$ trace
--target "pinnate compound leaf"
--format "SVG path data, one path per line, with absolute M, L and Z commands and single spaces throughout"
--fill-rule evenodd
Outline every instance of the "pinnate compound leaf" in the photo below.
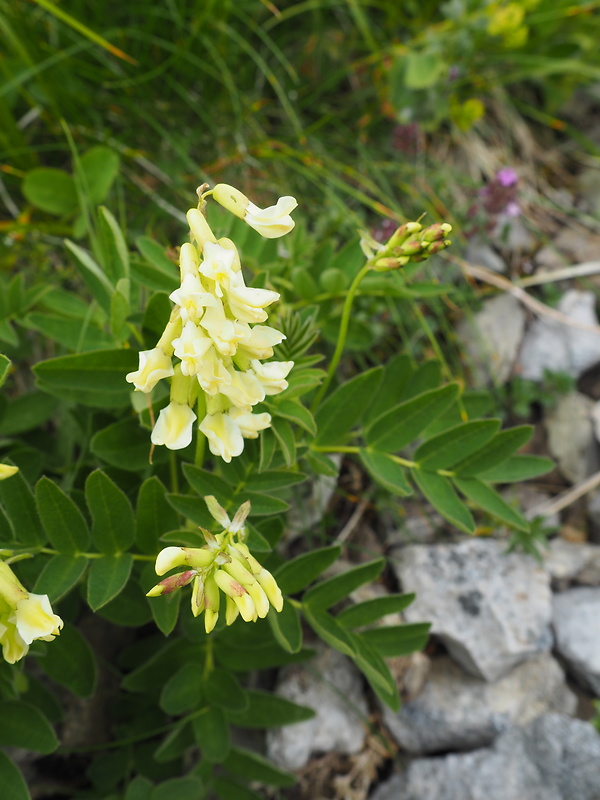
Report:
M 96 470 L 89 475 L 86 481 L 85 488 L 86 499 L 93 520 L 92 531 L 92 539 L 100 551 L 108 555 L 117 554 L 126 551 L 133 542 L 135 529 L 133 513 L 131 506 L 126 496 L 108 476 L 100 470 Z
M 500 432 L 482 448 L 454 466 L 454 471 L 462 477 L 468 477 L 475 476 L 496 466 L 507 460 L 514 452 L 531 438 L 533 427 L 528 425 L 514 427 Z
M 284 564 L 276 570 L 275 577 L 282 592 L 291 595 L 297 593 L 314 581 L 330 566 L 339 558 L 341 551 L 341 546 L 328 546 L 300 555 Z
M 294 432 L 289 422 L 281 418 L 273 418 L 270 429 L 275 436 L 283 455 L 287 467 L 293 466 L 296 461 L 296 442 Z
M 256 752 L 239 747 L 232 747 L 228 757 L 224 760 L 223 765 L 230 772 L 248 781 L 255 781 L 275 787 L 292 787 L 296 782 L 295 776 L 290 773 L 280 769 Z
M 276 639 L 283 649 L 290 653 L 296 653 L 300 651 L 303 639 L 298 610 L 287 600 L 285 600 L 282 611 L 278 612 L 271 608 L 267 617 L 274 635 Z
M 192 720 L 192 726 L 196 743 L 200 749 L 202 755 L 207 761 L 220 763 L 226 758 L 230 751 L 231 743 L 229 728 L 224 711 L 216 706 L 209 706 L 206 711 Z
M 317 431 L 316 423 L 312 413 L 297 400 L 284 399 L 279 402 L 272 405 L 272 411 L 275 416 L 283 418 L 297 425 L 307 431 L 311 436 L 315 436 Z
M 105 605 L 120 593 L 128 581 L 134 559 L 130 553 L 116 555 L 106 555 L 91 561 L 88 579 L 88 603 L 91 609 L 95 611 Z
M 475 529 L 475 524 L 469 511 L 456 494 L 449 479 L 436 473 L 423 470 L 415 469 L 412 474 L 418 487 L 426 498 L 443 517 L 460 529 L 468 533 L 473 533 Z
M 478 477 L 482 480 L 492 483 L 506 483 L 523 481 L 546 473 L 552 470 L 555 466 L 551 459 L 532 455 L 514 455 L 494 467 L 479 474 Z
M 383 377 L 383 367 L 377 367 L 361 373 L 337 388 L 325 401 L 316 412 L 315 418 L 318 430 L 315 444 L 320 446 L 335 445 L 344 439 L 349 432 L 357 423 L 375 395 Z
M 222 777 L 217 777 L 213 784 L 216 795 L 220 800 L 264 800 L 264 794 L 259 794 L 248 787 L 228 778 Z
M 232 723 L 241 727 L 256 729 L 262 729 L 293 724 L 307 720 L 315 716 L 315 712 L 311 709 L 297 704 L 273 694 L 256 690 L 247 690 L 248 704 L 247 709 L 235 711 L 231 710 L 226 713 Z
M 205 796 L 203 783 L 199 777 L 193 776 L 172 778 L 164 781 L 154 788 L 150 796 L 150 800 L 197 800 Z
M 6 800 L 32 800 L 23 776 L 21 772 L 11 759 L 2 751 L 0 751 L 0 784 L 3 793 Z
M 430 623 L 410 623 L 401 625 L 380 627 L 371 629 L 362 633 L 361 636 L 365 642 L 377 650 L 383 658 L 389 658 L 403 656 L 424 649 L 429 635 Z
M 458 489 L 477 506 L 510 526 L 526 532 L 530 531 L 530 525 L 524 517 L 507 503 L 502 496 L 491 487 L 482 481 L 475 478 L 466 478 L 456 477 L 454 482 Z
M 459 392 L 458 384 L 450 384 L 440 388 L 428 391 L 394 407 L 377 419 L 366 432 L 366 439 L 368 444 L 375 449 L 396 452 L 415 440 L 424 428 L 445 411 L 457 399 Z
M 159 705 L 167 714 L 180 715 L 196 709 L 203 698 L 202 683 L 202 673 L 196 663 L 188 662 L 174 672 L 164 685 L 160 695 Z
M 356 654 L 354 658 L 355 663 L 363 673 L 374 691 L 383 702 L 394 711 L 399 710 L 400 702 L 397 684 L 384 660 L 374 647 L 367 643 L 361 635 L 351 635 Z
M 414 366 L 410 357 L 404 354 L 398 354 L 385 365 L 383 379 L 368 409 L 366 420 L 369 425 L 391 408 L 396 406 L 402 398 L 410 378 L 414 372 Z
M 407 496 L 412 494 L 412 489 L 406 480 L 404 468 L 394 460 L 389 454 L 367 448 L 361 448 L 359 451 L 360 458 L 367 471 L 375 481 L 389 491 L 398 496 Z
M 237 710 L 242 711 L 247 707 L 248 703 L 247 692 L 241 686 L 238 680 L 233 673 L 220 667 L 215 667 L 203 681 L 205 696 L 210 699 L 211 703 L 225 709 Z
M 406 594 L 392 594 L 380 597 L 376 597 L 353 605 L 342 610 L 337 616 L 337 620 L 345 627 L 351 629 L 371 624 L 388 615 L 400 613 L 413 602 L 416 594 L 408 593 Z
M 280 470 L 268 470 L 261 473 L 255 473 L 250 476 L 246 484 L 247 490 L 253 492 L 268 492 L 275 491 L 304 482 L 308 477 L 305 473 L 297 472 L 290 470 L 278 469 Z
M 54 730 L 44 715 L 34 706 L 22 701 L 7 701 L 0 702 L 0 746 L 7 747 L 19 747 L 45 754 L 53 752 L 59 745 Z
M 52 604 L 54 603 L 70 591 L 79 581 L 85 572 L 89 561 L 84 557 L 71 554 L 55 555 L 46 563 L 36 582 L 34 592 L 41 594 L 47 594 Z
M 233 496 L 234 488 L 222 478 L 213 473 L 191 464 L 183 464 L 183 470 L 184 474 L 190 485 L 195 492 L 202 497 L 209 495 L 215 496 L 221 505 L 225 507 L 229 501 Z
M 455 464 L 486 445 L 498 431 L 500 427 L 500 420 L 477 420 L 468 422 L 449 429 L 423 442 L 417 449 L 414 455 L 414 459 L 423 469 L 432 470 L 451 468 Z
M 95 688 L 97 676 L 97 669 L 94 654 L 89 644 L 85 638 L 74 625 L 65 625 L 60 634 L 48 645 L 44 657 L 39 659 L 38 663 L 49 677 L 75 694 L 82 697 L 88 697 L 92 695 Z
M 303 598 L 304 605 L 309 605 L 313 608 L 324 610 L 347 598 L 351 593 L 364 584 L 373 581 L 379 576 L 385 565 L 385 560 L 381 558 L 349 569 L 342 573 L 320 582 L 306 592 Z
M 85 551 L 90 541 L 90 534 L 86 520 L 78 507 L 53 481 L 44 476 L 38 482 L 36 486 L 36 500 L 38 512 L 43 526 L 53 547 L 61 553 L 76 553 Z

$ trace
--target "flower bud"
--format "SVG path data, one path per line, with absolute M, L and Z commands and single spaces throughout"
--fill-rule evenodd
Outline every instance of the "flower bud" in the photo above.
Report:
M 452 229 L 451 225 L 447 223 L 436 223 L 427 227 L 422 233 L 420 238 L 422 242 L 432 242 L 442 240 L 446 234 L 450 233 Z
M 173 575 L 161 581 L 148 592 L 146 594 L 147 597 L 156 597 L 165 594 L 169 594 L 178 589 L 189 584 L 197 574 L 195 570 L 189 570 L 187 571 Z M 164 573 L 156 573 L 160 574 Z
M 412 235 L 421 231 L 422 227 L 420 223 L 416 222 L 407 222 L 400 226 L 394 233 L 388 241 L 385 247 L 385 249 L 397 247 L 407 240 Z
M 187 220 L 191 230 L 192 235 L 201 251 L 207 242 L 216 243 L 216 238 L 201 211 L 197 209 L 191 209 L 186 214 Z
M 219 569 L 214 574 L 214 579 L 221 590 L 227 595 L 232 598 L 238 608 L 240 614 L 245 622 L 253 621 L 256 615 L 256 609 L 253 601 L 245 587 L 223 569 Z

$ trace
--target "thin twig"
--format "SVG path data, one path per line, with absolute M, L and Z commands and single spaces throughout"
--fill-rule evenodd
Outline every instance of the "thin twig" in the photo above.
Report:
M 600 485 L 600 470 L 578 484 L 563 492 L 557 496 L 534 507 L 525 514 L 528 519 L 533 519 L 540 516 L 547 517 L 556 513 L 567 507 Z

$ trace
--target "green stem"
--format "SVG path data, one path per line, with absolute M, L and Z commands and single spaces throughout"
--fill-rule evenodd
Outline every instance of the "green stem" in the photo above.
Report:
M 370 448 L 361 448 L 357 446 L 326 446 L 310 445 L 310 449 L 316 452 L 348 454 L 358 454 L 363 449 L 370 450 Z M 391 460 L 400 465 L 412 469 L 420 469 L 420 465 L 416 462 L 390 453 L 385 453 Z M 454 471 L 443 469 L 437 469 L 433 471 L 442 476 L 451 477 L 455 476 Z
M 179 483 L 177 467 L 177 460 L 174 451 L 169 451 L 169 466 L 171 485 L 172 492 L 176 494 L 179 492 Z
M 101 558 L 105 557 L 107 554 L 103 553 L 89 552 L 77 552 L 72 554 L 72 556 L 85 558 L 89 560 Z M 29 554 L 30 557 L 38 553 L 53 555 L 66 555 L 52 548 L 40 548 Z M 152 555 L 131 553 L 131 555 L 134 561 L 147 561 L 151 562 L 155 561 L 156 556 Z
M 204 462 L 206 439 L 205 435 L 197 428 L 196 431 L 196 440 L 195 457 L 194 462 L 197 467 L 202 467 Z M 197 400 L 196 411 L 198 424 L 200 424 L 205 417 L 207 408 L 206 401 L 206 394 L 201 390 Z
M 355 277 L 348 291 L 343 307 L 336 348 L 328 369 L 326 377 L 315 397 L 311 406 L 311 410 L 314 411 L 321 401 L 327 390 L 332 380 L 342 355 L 345 346 L 349 324 L 353 301 L 359 285 L 363 278 L 371 270 L 371 265 L 368 261 Z

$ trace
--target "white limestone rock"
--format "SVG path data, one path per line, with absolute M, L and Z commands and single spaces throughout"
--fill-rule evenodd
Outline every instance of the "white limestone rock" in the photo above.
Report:
M 557 651 L 564 658 L 568 670 L 596 695 L 600 695 L 600 587 L 578 587 L 555 595 L 553 603 L 554 610 L 553 619 Z
M 416 592 L 416 600 L 404 611 L 407 622 L 432 621 L 432 632 L 443 641 L 452 657 L 469 673 L 489 681 L 495 681 L 523 660 L 550 649 L 552 642 L 550 627 L 551 613 L 550 577 L 532 557 L 516 552 L 507 554 L 505 543 L 490 539 L 469 539 L 457 544 L 425 546 L 411 545 L 393 554 L 391 561 L 404 592 Z
M 591 415 L 594 404 L 591 399 L 577 392 L 572 392 L 559 398 L 555 406 L 548 411 L 545 418 L 545 425 L 548 437 L 548 447 L 553 457 L 557 460 L 559 468 L 566 478 L 574 483 L 579 483 L 595 471 L 598 463 L 598 450 L 594 437 Z

